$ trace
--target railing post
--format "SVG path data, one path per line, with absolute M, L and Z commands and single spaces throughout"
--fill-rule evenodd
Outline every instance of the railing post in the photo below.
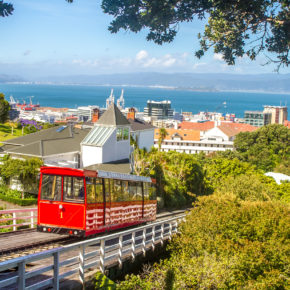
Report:
M 145 258 L 146 252 L 146 229 L 143 229 L 143 233 L 142 248 L 143 255 Z
M 54 264 L 53 272 L 54 276 L 53 283 L 53 289 L 58 290 L 59 290 L 59 252 L 57 252 L 53 254 Z
M 31 211 L 30 214 L 31 212 L 31 228 L 34 228 L 34 222 L 33 213 L 35 212 Z
M 161 232 L 160 236 L 161 240 L 161 246 L 163 246 L 164 242 L 164 223 L 162 223 L 161 226 Z
M 170 241 L 172 237 L 172 224 L 173 223 L 169 222 L 169 237 Z
M 135 232 L 133 232 L 132 235 L 132 246 L 131 244 L 132 253 L 131 254 L 133 262 L 135 259 Z
M 18 264 L 18 288 L 16 289 L 20 290 L 24 290 L 25 288 L 25 261 L 23 261 Z
M 13 221 L 13 231 L 16 231 L 16 226 L 17 222 L 16 217 L 16 212 L 14 212 L 12 213 Z
M 105 241 L 103 238 L 100 243 L 100 267 L 99 267 L 102 274 L 104 274 L 105 268 L 105 259 L 104 261 L 105 257 Z
M 84 268 L 85 266 L 85 245 L 81 245 L 80 247 L 79 258 L 79 278 L 83 286 L 83 289 L 85 289 L 85 272 L 84 274 L 85 270 Z
M 119 268 L 122 268 L 122 256 L 123 240 L 123 236 L 121 236 L 123 235 L 119 236 L 119 245 L 118 258 Z
M 152 231 L 152 245 L 151 245 L 153 252 L 155 248 L 155 226 L 153 226 Z

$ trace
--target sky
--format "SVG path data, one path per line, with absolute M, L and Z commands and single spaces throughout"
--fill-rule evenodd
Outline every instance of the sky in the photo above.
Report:
M 203 31 L 205 21 L 196 20 L 190 23 L 183 23 L 179 25 L 179 33 L 173 42 L 160 46 L 152 42 L 146 41 L 146 30 L 136 34 L 132 32 L 121 31 L 116 34 L 112 34 L 107 30 L 112 17 L 103 13 L 101 7 L 101 0 L 75 0 L 72 5 L 63 0 L 10 0 L 15 10 L 12 16 L 0 19 L 0 33 L 1 37 L 0 54 L 0 74 L 8 74 L 17 75 L 27 78 L 55 75 L 71 75 L 86 74 L 90 75 L 120 73 L 149 72 L 164 72 L 169 73 L 182 72 L 205 73 L 222 73 L 251 74 L 270 73 L 276 69 L 274 65 L 261 66 L 266 62 L 266 58 L 262 56 L 253 62 L 246 57 L 238 59 L 235 66 L 228 66 L 222 59 L 221 55 L 215 54 L 211 51 L 199 60 L 194 56 L 194 52 L 199 48 L 197 34 Z M 280 73 L 290 73 L 289 69 L 280 69 Z

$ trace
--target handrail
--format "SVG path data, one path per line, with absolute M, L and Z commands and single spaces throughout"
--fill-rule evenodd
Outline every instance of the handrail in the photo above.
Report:
M 185 219 L 185 214 L 171 218 L 162 220 L 146 225 L 116 233 L 106 235 L 57 248 L 5 261 L 0 263 L 0 272 L 7 271 L 13 268 L 18 268 L 18 271 L 7 277 L 0 275 L 0 288 L 17 283 L 17 288 L 21 290 L 26 289 L 36 289 L 44 285 L 59 289 L 60 281 L 64 278 L 78 273 L 81 283 L 85 286 L 85 278 L 86 270 L 93 267 L 97 268 L 104 274 L 106 267 L 117 264 L 121 267 L 124 260 L 130 258 L 134 260 L 135 256 L 141 253 L 145 256 L 146 251 L 150 249 L 154 250 L 157 244 L 163 244 L 164 241 L 171 238 L 173 234 L 177 233 L 177 227 L 179 222 Z M 35 269 L 25 269 L 25 265 L 30 264 L 34 261 L 40 261 L 50 257 L 53 258 L 51 264 L 44 264 L 44 262 L 40 262 L 41 266 Z M 33 281 L 27 279 L 32 277 L 34 277 Z M 66 257 L 61 256 L 66 252 Z M 41 280 L 44 276 L 46 280 Z M 71 255 L 67 258 L 68 253 Z M 34 283 L 31 285 L 27 284 Z
M 37 212 L 37 208 L 29 208 L 27 209 L 18 209 L 0 210 L 0 229 L 9 228 L 13 229 L 12 230 L 12 231 L 16 231 L 18 227 L 23 226 L 27 226 L 27 224 L 30 228 L 34 228 L 36 224 Z M 24 216 L 18 215 L 22 213 L 27 213 L 30 212 L 29 216 L 26 215 Z M 12 223 L 9 222 L 12 221 Z M 4 216 L 7 215 L 9 216 Z

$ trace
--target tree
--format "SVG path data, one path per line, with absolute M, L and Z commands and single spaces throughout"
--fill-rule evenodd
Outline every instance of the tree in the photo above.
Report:
M 5 99 L 5 95 L 2 93 L 0 93 L 0 122 L 3 123 L 7 121 L 10 108 L 9 102 L 6 100 Z
M 245 0 L 241 1 L 231 0 L 227 1 L 219 0 L 169 0 L 165 1 L 153 0 L 127 1 L 129 0 L 103 0 L 102 5 L 104 12 L 114 17 L 114 20 L 110 23 L 109 29 L 112 33 L 116 33 L 121 29 L 137 32 L 145 28 L 150 29 L 146 40 L 151 40 L 160 45 L 166 42 L 171 42 L 175 37 L 178 31 L 178 24 L 182 22 L 191 22 L 194 18 L 203 19 L 208 18 L 208 22 L 205 26 L 203 34 L 199 34 L 200 44 L 200 50 L 196 51 L 196 56 L 199 58 L 203 56 L 206 51 L 213 47 L 215 53 L 220 53 L 225 61 L 230 65 L 235 64 L 236 58 L 246 55 L 253 61 L 261 52 L 265 51 L 269 53 L 268 61 L 277 63 L 279 69 L 281 65 L 285 66 L 289 66 L 289 47 L 290 37 L 289 27 L 290 23 L 289 16 L 289 0 Z M 272 56 L 276 56 L 275 60 Z
M 238 134 L 235 139 L 234 144 L 235 147 L 242 160 L 249 162 L 266 171 L 273 170 L 278 164 L 283 163 L 285 167 L 289 168 L 290 162 L 290 151 L 289 147 L 290 139 L 290 131 L 286 126 L 275 124 L 264 126 L 258 130 L 251 132 L 243 132 Z
M 160 130 L 159 128 L 159 136 L 158 145 L 159 151 L 161 150 L 161 146 L 164 140 L 168 134 L 165 128 L 161 128 Z

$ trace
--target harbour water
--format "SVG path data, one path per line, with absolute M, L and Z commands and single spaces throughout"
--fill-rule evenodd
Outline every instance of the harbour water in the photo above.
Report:
M 125 107 L 133 106 L 142 111 L 146 105 L 147 100 L 153 100 L 158 101 L 165 100 L 170 100 L 174 109 L 179 112 L 184 111 L 190 111 L 194 113 L 201 111 L 216 111 L 224 113 L 235 113 L 237 117 L 243 117 L 245 110 L 263 110 L 263 105 L 284 105 L 290 102 L 290 94 L 277 94 L 238 92 L 202 92 L 182 90 L 176 90 L 161 88 L 135 87 L 88 86 L 72 85 L 9 84 L 0 84 L 0 92 L 4 93 L 8 101 L 10 94 L 16 100 L 29 102 L 28 96 L 34 96 L 33 102 L 38 103 L 42 106 L 74 108 L 78 106 L 97 105 L 103 107 L 106 99 L 110 94 L 111 88 L 114 88 L 115 99 L 120 97 L 122 87 L 124 89 Z M 226 101 L 226 106 L 222 104 Z

